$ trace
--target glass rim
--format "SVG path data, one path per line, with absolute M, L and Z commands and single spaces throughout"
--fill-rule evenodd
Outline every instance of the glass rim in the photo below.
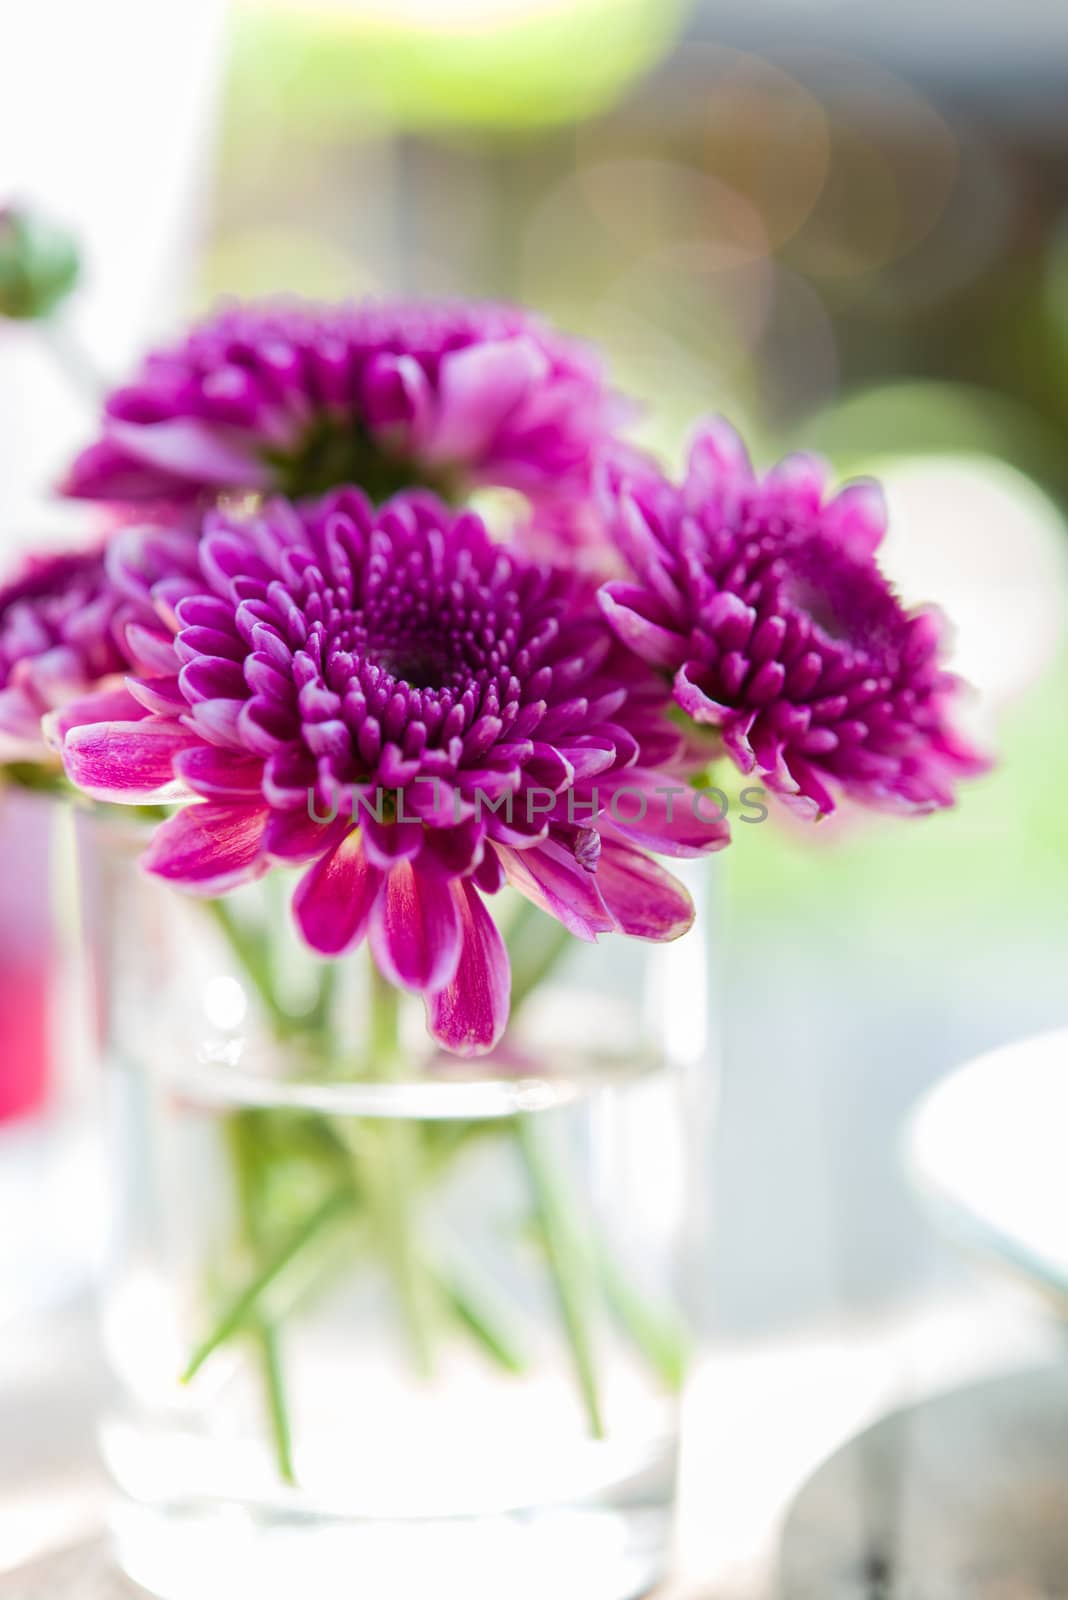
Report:
M 387 1081 L 279 1078 L 256 1071 L 255 1065 L 212 1058 L 159 1067 L 160 1074 L 172 1092 L 219 1111 L 254 1109 L 307 1112 L 344 1117 L 417 1120 L 497 1120 L 564 1107 L 599 1091 L 628 1085 L 670 1069 L 672 1062 L 657 1053 L 645 1052 L 619 1060 L 614 1056 L 595 1061 L 585 1056 L 572 1063 L 561 1061 L 553 1074 L 542 1072 L 487 1073 L 481 1076 L 432 1075 Z

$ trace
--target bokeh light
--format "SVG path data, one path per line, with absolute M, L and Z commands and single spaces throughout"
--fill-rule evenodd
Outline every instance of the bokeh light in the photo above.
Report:
M 911 250 L 934 228 L 946 205 L 958 172 L 958 149 L 953 132 L 931 103 L 913 86 L 867 61 L 841 53 L 791 52 L 788 63 L 798 77 L 818 86 L 829 129 L 830 153 L 827 182 L 792 245 L 791 261 L 818 276 L 849 278 L 877 270 Z
M 642 160 L 622 160 L 578 167 L 577 181 L 593 214 L 628 252 L 699 242 L 709 266 L 736 267 L 768 255 L 769 241 L 760 212 L 750 199 L 716 177 L 677 162 Z
M 968 384 L 909 379 L 855 387 L 831 408 L 807 420 L 802 433 L 803 443 L 830 456 L 842 470 L 855 471 L 860 463 L 877 454 L 973 453 L 1003 459 L 1042 485 L 1061 494 L 1068 490 L 1068 470 L 1061 431 L 1009 394 Z
M 995 458 L 957 454 L 873 461 L 887 495 L 891 523 L 882 554 L 883 563 L 910 602 L 937 598 L 953 627 L 952 665 L 992 704 L 1004 703 L 1039 681 L 1057 655 L 1068 614 L 1068 529 L 1058 507 L 1022 474 Z
M 691 43 L 674 65 L 669 94 L 657 78 L 640 83 L 609 115 L 580 126 L 576 136 L 578 165 L 591 167 L 625 154 L 644 161 L 654 153 L 713 179 L 747 201 L 761 223 L 768 243 L 777 248 L 798 231 L 812 210 L 827 178 L 830 145 L 826 114 L 819 97 L 780 63 L 722 45 Z
M 669 47 L 687 8 L 686 0 L 461 0 L 446 5 L 434 0 L 289 0 L 246 0 L 237 9 L 244 69 L 276 85 L 305 128 L 358 130 L 377 114 L 411 127 L 458 126 L 535 127 L 569 120 L 601 109 Z

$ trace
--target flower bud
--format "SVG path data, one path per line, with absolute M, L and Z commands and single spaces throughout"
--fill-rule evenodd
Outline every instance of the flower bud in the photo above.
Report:
M 79 275 L 79 261 L 76 247 L 69 233 L 24 209 L 14 206 L 0 206 L 0 316 L 20 320 L 46 317 L 74 287 Z

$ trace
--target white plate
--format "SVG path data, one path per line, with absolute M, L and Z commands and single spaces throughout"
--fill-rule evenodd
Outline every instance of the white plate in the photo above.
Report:
M 962 1067 L 927 1094 L 909 1122 L 905 1151 L 906 1165 L 915 1187 L 937 1215 L 968 1243 L 1000 1259 L 1061 1300 L 1068 1302 L 1068 1032 L 1066 1028 L 1000 1048 Z

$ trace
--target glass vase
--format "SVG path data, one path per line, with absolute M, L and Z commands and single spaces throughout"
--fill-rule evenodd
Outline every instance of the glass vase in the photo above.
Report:
M 91 944 L 81 938 L 78 917 L 73 834 L 69 810 L 47 795 L 0 782 L 0 1219 L 0 1327 L 87 1288 L 102 1222 L 94 1131 L 95 1094 L 84 957 Z
M 382 983 L 364 950 L 331 965 L 314 961 L 288 932 L 287 885 L 275 877 L 217 903 L 183 899 L 140 873 L 131 860 L 138 838 L 95 828 L 91 854 L 96 918 L 106 920 L 108 959 L 99 972 L 109 1069 L 115 1219 L 103 1294 L 103 1332 L 115 1389 L 100 1434 L 114 1489 L 118 1561 L 138 1583 L 168 1600 L 276 1600 L 302 1591 L 329 1600 L 363 1590 L 379 1599 L 455 1591 L 475 1600 L 561 1594 L 609 1600 L 642 1594 L 664 1574 L 670 1544 L 694 1241 L 695 1076 L 705 1068 L 702 955 L 696 935 L 669 950 L 609 940 L 594 948 L 561 941 L 547 918 L 500 894 L 494 908 L 511 943 L 516 1007 L 507 1036 L 491 1057 L 470 1061 L 438 1054 L 425 1031 L 421 1002 Z

